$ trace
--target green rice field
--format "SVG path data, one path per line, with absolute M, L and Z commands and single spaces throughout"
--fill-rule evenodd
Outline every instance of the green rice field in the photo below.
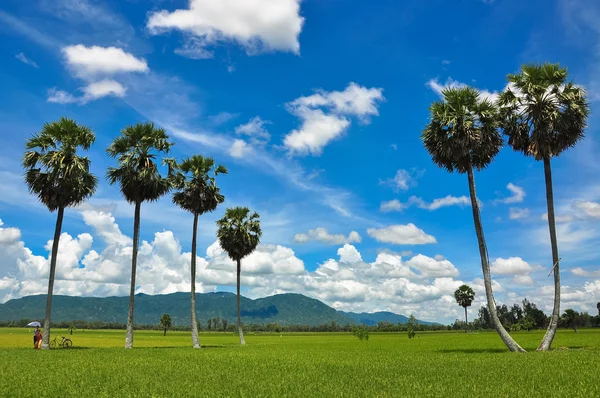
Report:
M 192 350 L 189 333 L 180 332 L 136 331 L 133 350 L 124 350 L 125 331 L 75 331 L 71 337 L 74 343 L 72 349 L 34 350 L 31 331 L 27 329 L 0 328 L 0 397 L 450 397 L 600 397 L 600 330 L 559 330 L 552 352 L 519 354 L 508 353 L 495 333 L 422 332 L 412 341 L 406 334 L 371 334 L 369 341 L 360 341 L 349 333 L 289 334 L 247 334 L 247 346 L 241 346 L 235 334 L 201 333 L 202 350 Z M 534 351 L 544 332 L 515 332 L 516 340 L 527 350 Z M 65 330 L 53 330 L 54 335 L 69 335 Z

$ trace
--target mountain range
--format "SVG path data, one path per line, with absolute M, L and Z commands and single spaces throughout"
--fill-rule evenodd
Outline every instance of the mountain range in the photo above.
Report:
M 359 313 L 338 311 L 318 300 L 299 294 L 279 294 L 263 298 L 251 299 L 241 296 L 241 313 L 243 322 L 248 324 L 255 323 L 259 324 L 276 323 L 283 325 L 320 325 L 335 322 L 340 325 L 355 324 L 376 325 L 380 320 L 395 323 L 406 323 L 408 317 L 389 312 Z M 94 321 L 120 323 L 126 323 L 129 297 L 78 297 L 55 295 L 53 299 L 52 320 L 59 321 L 84 320 L 90 322 Z M 157 324 L 162 313 L 168 313 L 171 317 L 174 325 L 188 325 L 190 321 L 190 293 L 173 293 L 164 295 L 155 295 L 137 294 L 135 301 L 135 324 Z M 196 298 L 197 319 L 204 324 L 210 319 L 217 317 L 233 322 L 237 321 L 236 304 L 236 295 L 228 292 L 197 293 Z M 11 321 L 26 318 L 43 320 L 45 312 L 46 295 L 35 295 L 12 300 L 0 305 L 0 321 Z M 418 321 L 422 324 L 433 324 L 432 322 Z

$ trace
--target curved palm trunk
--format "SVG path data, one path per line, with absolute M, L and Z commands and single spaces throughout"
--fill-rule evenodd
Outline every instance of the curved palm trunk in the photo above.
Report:
M 465 315 L 465 333 L 467 333 L 468 324 L 467 311 L 467 307 L 464 307 Z
M 546 190 L 549 229 L 551 242 L 552 258 L 554 269 L 554 285 L 555 291 L 552 315 L 546 332 L 537 350 L 542 351 L 550 350 L 557 329 L 560 313 L 560 285 L 559 262 L 559 258 L 556 231 L 553 197 L 553 188 L 550 158 L 544 158 L 544 167 Z
M 47 298 L 45 315 L 42 338 L 42 342 L 41 349 L 49 349 L 51 313 L 52 309 L 53 288 L 54 284 L 58 249 L 64 213 L 64 208 L 60 207 L 58 210 L 54 237 L 51 254 L 49 278 Z
M 133 243 L 132 264 L 131 277 L 130 296 L 127 325 L 125 348 L 133 349 L 133 333 L 134 311 L 134 305 L 136 272 L 140 224 L 140 214 L 141 202 L 136 202 L 135 206 L 134 227 Z
M 237 313 L 238 327 L 240 339 L 240 344 L 244 346 L 245 342 L 241 322 L 241 315 L 240 292 L 240 287 L 241 265 L 241 261 L 239 258 L 237 261 Z
M 498 317 L 492 289 L 492 283 L 488 256 L 485 241 L 476 194 L 476 190 L 472 166 L 469 164 L 468 175 L 470 195 L 474 222 L 479 248 L 487 301 L 491 320 L 494 327 L 509 350 L 513 352 L 525 352 L 525 350 L 510 336 L 501 323 Z
M 192 340 L 193 348 L 201 348 L 198 333 L 198 327 L 196 317 L 196 305 L 195 301 L 196 295 L 196 288 L 195 284 L 196 274 L 196 256 L 197 234 L 198 214 L 194 213 L 193 229 L 193 233 L 191 253 L 191 322 Z

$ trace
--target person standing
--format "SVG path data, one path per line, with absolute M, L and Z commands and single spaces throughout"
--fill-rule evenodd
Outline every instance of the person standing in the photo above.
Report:
M 42 334 L 39 327 L 37 327 L 35 332 L 34 335 L 34 348 L 36 349 L 40 349 L 41 347 L 42 338 Z

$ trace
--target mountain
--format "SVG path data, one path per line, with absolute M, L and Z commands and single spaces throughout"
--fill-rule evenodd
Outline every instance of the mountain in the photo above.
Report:
M 334 322 L 340 325 L 365 323 L 371 325 L 381 321 L 399 322 L 406 323 L 407 317 L 391 313 L 360 314 L 337 311 L 318 300 L 299 294 L 280 294 L 254 300 L 241 296 L 242 318 L 244 323 L 264 324 L 277 322 L 281 325 L 319 325 Z M 126 323 L 129 297 L 78 297 L 55 295 L 53 299 L 53 308 L 52 319 L 56 321 L 65 321 L 76 320 Z M 165 295 L 155 295 L 137 294 L 135 304 L 135 323 L 140 324 L 157 324 L 162 313 L 169 313 L 174 325 L 189 325 L 190 293 L 174 293 Z M 218 317 L 226 319 L 230 322 L 236 322 L 236 295 L 228 292 L 196 294 L 196 304 L 198 319 L 205 325 L 210 318 Z M 45 313 L 46 295 L 35 295 L 12 300 L 0 305 L 0 321 L 11 321 L 25 318 L 42 320 Z
M 407 322 L 409 318 L 403 315 L 399 315 L 391 312 L 361 313 L 346 312 L 340 311 L 341 314 L 353 320 L 358 323 L 364 324 L 368 326 L 373 326 L 378 324 L 378 322 L 390 322 L 395 324 L 399 323 L 403 324 Z M 417 320 L 419 324 L 432 325 L 437 323 Z

